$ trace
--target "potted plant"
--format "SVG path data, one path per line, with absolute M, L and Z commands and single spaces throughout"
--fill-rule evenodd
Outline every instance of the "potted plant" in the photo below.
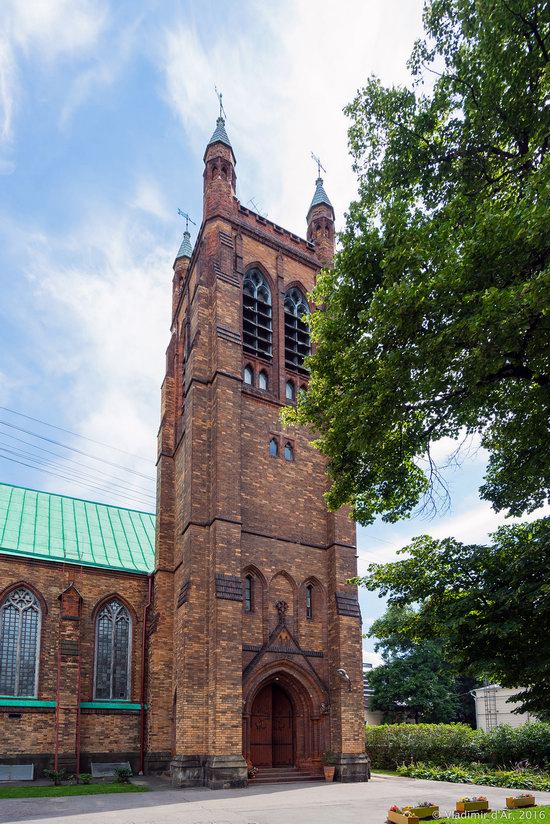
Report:
M 507 808 L 512 809 L 526 807 L 531 807 L 536 805 L 535 798 L 531 793 L 522 793 L 517 796 L 513 797 L 506 797 L 506 804 Z
M 435 819 L 439 817 L 439 806 L 430 801 L 422 801 L 415 805 L 408 805 L 403 808 L 404 811 L 409 811 L 419 819 Z
M 330 782 L 334 780 L 336 757 L 335 753 L 330 751 L 326 751 L 323 755 L 323 769 L 324 773 L 325 781 Z
M 249 766 L 248 769 L 248 777 L 249 779 L 253 779 L 257 776 L 258 770 L 259 769 L 255 766 Z
M 484 811 L 489 813 L 488 799 L 484 796 L 475 796 L 471 797 L 463 797 L 456 802 L 456 812 L 464 814 L 465 813 Z
M 401 808 L 396 805 L 393 805 L 388 812 L 387 818 L 388 822 L 393 822 L 393 824 L 419 824 L 420 819 L 412 813 L 413 807 Z

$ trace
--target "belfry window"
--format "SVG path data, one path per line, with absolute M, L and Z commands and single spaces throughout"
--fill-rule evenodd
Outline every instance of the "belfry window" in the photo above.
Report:
M 272 354 L 272 301 L 270 289 L 262 273 L 257 269 L 253 268 L 246 272 L 243 283 L 243 347 L 245 351 L 256 356 L 271 358 Z
M 245 578 L 244 604 L 246 612 L 253 612 L 253 580 L 252 575 L 248 574 Z
M 300 372 L 307 374 L 308 370 L 304 366 L 304 358 L 310 354 L 310 339 L 309 326 L 302 318 L 309 315 L 309 306 L 304 296 L 298 288 L 294 287 L 287 291 L 284 302 L 285 334 L 285 361 L 287 368 L 295 369 Z
M 0 695 L 19 696 L 37 696 L 38 658 L 40 642 L 41 611 L 37 598 L 29 589 L 17 588 L 6 596 L 0 608 Z
M 310 583 L 306 587 L 306 617 L 309 621 L 313 619 L 313 587 Z
M 128 700 L 130 695 L 131 620 L 127 609 L 118 600 L 114 599 L 104 605 L 99 613 L 96 623 L 96 649 L 94 698 L 102 700 Z

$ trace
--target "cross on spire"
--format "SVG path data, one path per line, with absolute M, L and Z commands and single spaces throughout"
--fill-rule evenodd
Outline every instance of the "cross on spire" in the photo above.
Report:
M 223 96 L 221 92 L 218 92 L 216 85 L 215 87 L 215 92 L 218 99 L 219 105 L 219 118 L 224 119 L 226 118 L 226 114 L 224 109 L 222 100 Z
M 196 224 L 187 213 L 178 208 L 177 211 L 179 215 L 183 217 L 186 221 L 186 226 L 185 231 L 187 232 L 189 231 L 188 227 L 190 222 L 191 223 L 195 226 L 197 225 Z
M 311 157 L 317 165 L 318 171 L 318 178 L 322 177 L 321 176 L 321 169 L 326 175 L 326 170 L 322 164 L 320 158 L 312 152 L 311 153 Z

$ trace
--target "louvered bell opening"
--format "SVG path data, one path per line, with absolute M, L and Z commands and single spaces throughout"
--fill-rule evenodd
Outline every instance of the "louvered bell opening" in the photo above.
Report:
M 243 349 L 247 352 L 256 356 L 272 359 L 272 313 L 271 306 L 260 300 L 245 293 L 243 295 Z
M 310 354 L 310 336 L 308 326 L 299 318 L 292 314 L 285 312 L 285 358 L 286 366 L 307 376 L 308 370 L 304 366 L 304 358 Z

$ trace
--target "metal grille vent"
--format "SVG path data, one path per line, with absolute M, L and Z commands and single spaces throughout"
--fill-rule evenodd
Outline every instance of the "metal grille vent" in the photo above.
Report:
M 286 294 L 284 303 L 285 331 L 285 362 L 287 367 L 298 371 L 304 374 L 308 374 L 308 370 L 304 366 L 304 358 L 310 354 L 310 336 L 308 324 L 302 319 L 305 315 L 309 315 L 309 307 L 305 298 L 298 288 L 291 288 Z

